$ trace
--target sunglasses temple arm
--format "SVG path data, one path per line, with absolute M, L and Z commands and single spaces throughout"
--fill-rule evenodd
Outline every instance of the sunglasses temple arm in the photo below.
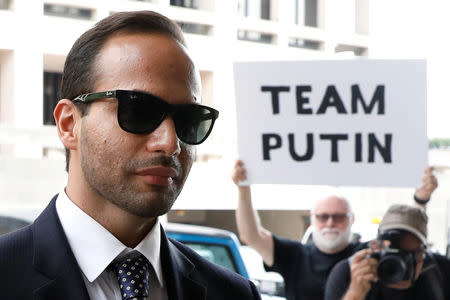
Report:
M 210 112 L 206 114 L 202 114 L 200 119 L 202 120 L 206 120 L 217 119 L 218 116 L 219 115 L 213 112 Z

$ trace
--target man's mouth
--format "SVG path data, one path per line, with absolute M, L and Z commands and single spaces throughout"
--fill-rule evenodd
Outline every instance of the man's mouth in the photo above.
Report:
M 151 185 L 168 186 L 173 183 L 174 178 L 178 177 L 178 172 L 174 168 L 161 166 L 157 166 L 138 170 L 135 174 L 140 178 L 146 183 Z

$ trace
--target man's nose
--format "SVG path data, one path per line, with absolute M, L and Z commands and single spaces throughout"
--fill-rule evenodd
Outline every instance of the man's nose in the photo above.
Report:
M 327 227 L 333 227 L 335 223 L 334 220 L 334 219 L 332 215 L 331 215 L 327 218 L 326 223 Z
M 175 123 L 171 117 L 167 117 L 149 136 L 147 143 L 147 150 L 151 152 L 162 152 L 168 156 L 174 156 L 179 155 L 181 151 L 180 142 L 177 136 L 176 132 Z

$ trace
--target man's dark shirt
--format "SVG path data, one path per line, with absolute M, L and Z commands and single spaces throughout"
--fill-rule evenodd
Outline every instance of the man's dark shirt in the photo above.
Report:
M 281 238 L 273 235 L 274 245 L 274 263 L 272 267 L 265 266 L 266 271 L 273 271 L 281 274 L 284 279 L 287 300 L 323 300 L 326 281 L 328 275 L 335 264 L 341 260 L 349 257 L 357 251 L 363 248 L 363 244 L 359 243 L 353 243 L 339 253 L 329 255 L 322 252 L 313 244 L 304 245 L 297 241 Z
M 384 286 L 380 283 L 373 284 L 372 288 L 366 296 L 365 300 L 450 300 L 450 290 L 448 286 L 450 282 L 450 262 L 447 258 L 437 254 L 433 254 L 426 257 L 423 268 L 424 272 L 419 277 L 412 287 L 406 290 L 400 290 L 390 289 Z M 330 274 L 326 285 L 325 300 L 340 300 L 345 294 L 351 282 L 349 261 L 346 259 L 336 265 Z

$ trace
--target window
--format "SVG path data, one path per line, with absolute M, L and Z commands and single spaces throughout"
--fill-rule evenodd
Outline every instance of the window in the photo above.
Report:
M 307 40 L 298 38 L 290 37 L 289 40 L 289 47 L 304 48 L 304 49 L 317 50 L 321 50 L 322 44 L 321 42 L 312 40 Z
M 44 72 L 44 85 L 43 94 L 44 92 L 43 98 L 44 100 L 43 104 L 44 106 L 43 111 L 43 115 L 44 125 L 55 125 L 55 123 L 53 115 L 53 111 L 58 101 L 58 89 L 61 81 L 62 75 L 61 73 L 49 72 Z
M 177 23 L 181 28 L 183 32 L 187 33 L 205 35 L 211 35 L 212 33 L 212 26 L 203 24 L 192 23 L 184 22 L 177 22 Z
M 227 247 L 222 245 L 218 245 L 205 243 L 201 243 L 185 242 L 185 244 L 195 251 L 204 258 L 209 260 L 214 263 L 218 264 L 234 272 L 237 272 L 237 268 L 229 251 Z
M 257 32 L 258 31 L 240 30 L 238 32 L 238 39 L 248 41 L 262 43 L 270 44 L 273 43 L 274 36 L 272 34 Z
M 52 4 L 44 4 L 44 15 L 71 18 L 88 20 L 92 19 L 93 11 L 90 9 L 81 8 Z
M 198 4 L 196 0 L 170 0 L 170 5 L 194 9 L 199 9 Z
M 191 9 L 201 10 L 208 11 L 214 11 L 215 9 L 215 1 L 213 0 L 170 0 L 170 5 L 173 6 L 181 7 Z
M 248 17 L 266 20 L 271 20 L 271 0 L 238 0 L 238 16 Z
M 7 216 L 0 216 L 0 235 L 2 235 L 17 230 L 26 226 L 30 224 L 32 222 L 21 219 L 13 217 Z
M 318 26 L 317 17 L 318 13 L 317 0 L 305 0 L 305 11 L 304 24 L 305 26 L 316 27 Z
M 270 8 L 271 8 L 270 4 L 270 0 L 261 0 L 261 19 L 266 20 L 271 20 L 271 12 Z
M 297 24 L 312 27 L 318 27 L 318 0 L 294 0 L 294 20 L 295 24 Z

